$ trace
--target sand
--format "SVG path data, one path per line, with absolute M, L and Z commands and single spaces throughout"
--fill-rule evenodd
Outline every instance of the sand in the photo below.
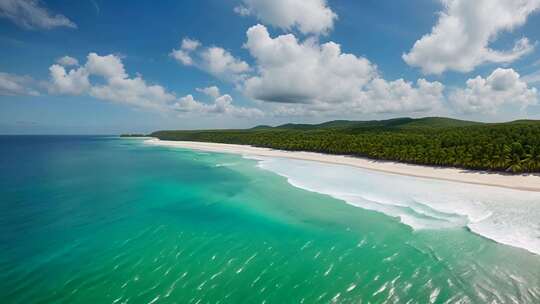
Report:
M 533 191 L 540 192 L 540 174 L 531 174 L 513 175 L 480 171 L 475 171 L 453 168 L 446 168 L 415 165 L 386 161 L 380 161 L 357 157 L 334 155 L 310 152 L 305 152 L 287 151 L 240 145 L 198 142 L 176 141 L 164 141 L 154 138 L 144 141 L 149 144 L 212 152 L 237 154 L 251 156 L 260 156 L 286 158 L 320 162 L 357 167 L 370 170 L 392 174 L 396 174 L 416 177 L 490 186 L 507 188 L 526 191 Z

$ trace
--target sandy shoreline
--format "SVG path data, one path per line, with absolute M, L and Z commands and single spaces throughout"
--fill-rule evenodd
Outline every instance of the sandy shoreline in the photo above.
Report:
M 407 164 L 383 161 L 376 161 L 363 158 L 325 154 L 310 152 L 299 152 L 278 150 L 241 145 L 198 142 L 174 141 L 164 141 L 155 138 L 144 141 L 149 144 L 189 149 L 203 151 L 258 156 L 287 158 L 320 162 L 334 164 L 351 166 L 380 172 L 410 176 L 481 185 L 500 187 L 518 190 L 540 192 L 540 176 L 536 175 L 507 175 L 484 172 L 480 171 L 476 172 L 453 168 L 442 168 Z

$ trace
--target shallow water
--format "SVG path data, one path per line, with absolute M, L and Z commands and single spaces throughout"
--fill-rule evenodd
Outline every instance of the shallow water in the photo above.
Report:
M 540 301 L 540 257 L 523 249 L 499 244 L 468 230 L 490 214 L 440 209 L 445 200 L 444 186 L 407 180 L 400 183 L 388 176 L 366 172 L 354 177 L 354 190 L 341 196 L 326 192 L 325 185 L 332 191 L 337 186 L 349 187 L 341 179 L 333 186 L 328 179 L 322 184 L 307 185 L 309 181 L 319 182 L 321 177 L 346 174 L 335 169 L 314 168 L 312 163 L 245 159 L 240 156 L 198 152 L 145 145 L 139 140 L 98 137 L 0 137 L 0 198 L 0 298 L 6 303 L 298 303 L 330 302 L 349 303 L 367 302 L 476 303 L 535 303 Z M 409 213 L 394 214 L 374 208 L 368 204 L 388 205 L 407 209 Z M 371 193 L 361 205 L 352 201 L 363 184 Z M 414 188 L 416 205 L 395 189 Z M 315 185 L 320 194 L 291 186 L 288 180 L 305 189 Z M 437 206 L 423 200 L 437 198 Z M 311 172 L 312 179 L 302 177 L 304 172 Z M 509 202 L 519 205 L 523 197 Z
M 416 230 L 425 229 L 440 229 L 465 227 L 478 234 L 501 243 L 521 248 L 540 255 L 540 192 L 535 192 L 514 190 L 502 188 L 412 177 L 378 172 L 345 166 L 290 159 L 256 157 L 260 162 L 259 167 L 275 172 L 287 178 L 292 185 L 315 192 L 326 194 L 362 208 L 381 212 L 390 216 L 398 217 L 401 222 Z

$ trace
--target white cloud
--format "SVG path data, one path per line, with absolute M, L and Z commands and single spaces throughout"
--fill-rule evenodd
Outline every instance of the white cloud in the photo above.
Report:
M 423 112 L 433 110 L 440 107 L 444 98 L 444 85 L 439 82 L 430 82 L 424 79 L 418 79 L 415 87 L 411 82 L 400 79 L 393 81 L 389 81 L 379 78 L 369 83 L 365 90 L 364 105 L 364 112 L 383 113 L 400 113 Z
M 244 90 L 247 95 L 258 100 L 291 103 L 309 103 L 313 101 L 332 102 L 336 103 L 351 99 L 358 90 L 377 75 L 376 67 L 370 63 L 367 59 L 350 54 L 342 53 L 339 45 L 331 42 L 320 45 L 311 39 L 300 43 L 293 34 L 282 35 L 275 38 L 271 38 L 265 26 L 257 25 L 250 28 L 247 32 L 247 41 L 245 45 L 256 61 L 258 74 L 247 79 L 244 84 Z
M 184 112 L 206 114 L 216 114 L 233 116 L 238 117 L 246 117 L 251 118 L 264 116 L 264 114 L 261 110 L 254 108 L 241 107 L 233 105 L 233 100 L 231 96 L 227 94 L 219 96 L 215 95 L 216 91 L 219 92 L 218 87 L 212 87 L 200 90 L 204 92 L 214 99 L 211 104 L 204 103 L 196 100 L 192 95 L 187 95 L 178 99 L 178 100 L 174 105 L 174 110 L 184 113 Z
M 197 49 L 201 44 L 199 41 L 188 38 L 184 38 L 181 44 L 181 49 L 185 50 L 186 51 L 193 51 Z
M 387 81 L 381 78 L 376 78 L 367 84 L 364 89 L 358 92 L 356 98 L 338 103 L 329 103 L 317 101 L 306 104 L 278 104 L 270 108 L 270 113 L 276 116 L 324 116 L 341 117 L 360 114 L 374 114 L 419 113 L 439 111 L 443 108 L 444 96 L 444 85 L 438 82 L 429 82 L 423 79 L 417 80 L 416 84 L 400 79 L 393 81 Z
M 442 0 L 444 7 L 444 11 L 440 12 L 438 22 L 433 28 L 430 34 L 424 35 L 420 40 L 416 41 L 410 52 L 403 55 L 403 59 L 411 66 L 420 67 L 425 74 L 440 74 L 448 70 L 463 72 L 469 72 L 482 63 L 508 63 L 516 60 L 532 51 L 534 47 L 527 38 L 519 39 L 511 50 L 501 51 L 490 48 L 489 44 L 494 41 L 501 32 L 510 31 L 524 24 L 528 16 L 540 7 L 540 0 Z
M 50 93 L 59 94 L 78 95 L 87 94 L 98 99 L 121 103 L 141 108 L 147 108 L 162 111 L 175 111 L 206 114 L 212 113 L 235 116 L 250 117 L 263 115 L 260 110 L 252 108 L 238 107 L 232 104 L 232 97 L 228 95 L 221 95 L 219 89 L 215 86 L 197 90 L 213 98 L 213 104 L 207 104 L 197 101 L 190 95 L 179 98 L 172 92 L 157 84 L 148 84 L 139 74 L 135 77 L 129 77 L 121 58 L 115 55 L 101 56 L 95 53 L 90 53 L 87 57 L 87 62 L 82 66 L 68 70 L 59 64 L 53 64 L 50 68 L 50 81 L 48 85 Z M 99 82 L 94 83 L 90 81 L 91 76 L 97 77 Z M 0 73 L 0 91 L 1 93 L 2 78 Z
M 250 69 L 249 65 L 244 61 L 235 57 L 229 52 L 223 48 L 214 46 L 210 47 L 202 47 L 199 41 L 186 38 L 182 41 L 180 49 L 173 49 L 169 55 L 185 66 L 194 66 L 216 77 L 226 80 L 234 82 L 241 80 Z
M 95 53 L 90 53 L 87 58 L 86 68 L 90 74 L 103 77 L 107 82 L 102 85 L 93 85 L 89 93 L 92 96 L 104 100 L 130 104 L 134 106 L 158 109 L 164 109 L 168 103 L 174 101 L 176 97 L 171 93 L 167 92 L 165 88 L 159 85 L 150 85 L 139 75 L 134 78 L 129 77 L 120 58 L 115 55 L 100 56 Z
M 32 30 L 37 29 L 52 29 L 58 27 L 78 28 L 75 23 L 74 23 L 66 17 L 60 14 L 53 14 L 40 4 L 42 3 L 37 0 L 0 0 L 0 18 L 4 18 L 8 19 L 17 25 L 23 28 Z
M 213 75 L 218 76 L 240 75 L 248 71 L 249 71 L 249 65 L 245 62 L 234 57 L 227 51 L 222 48 L 218 47 L 210 47 L 201 52 L 201 60 L 202 58 L 201 66 L 203 69 Z
M 35 96 L 39 95 L 38 91 L 33 88 L 34 81 L 31 77 L 27 76 L 22 76 L 6 73 L 0 72 L 0 95 L 9 96 L 24 95 L 28 95 Z
M 83 67 L 78 68 L 67 71 L 65 67 L 57 64 L 53 64 L 49 69 L 50 73 L 50 83 L 48 88 L 50 93 L 56 94 L 60 94 L 79 95 L 85 92 L 90 88 L 89 75 L 86 69 Z
M 87 62 L 85 66 L 89 73 L 94 75 L 101 76 L 108 80 L 110 79 L 117 78 L 124 79 L 128 77 L 121 59 L 119 56 L 110 54 L 111 55 L 101 56 L 95 53 L 90 53 L 87 57 Z
M 149 85 L 140 75 L 133 78 L 129 77 L 120 58 L 115 55 L 111 55 L 101 56 L 95 53 L 90 53 L 87 57 L 86 65 L 67 71 L 64 66 L 55 64 L 50 67 L 50 75 L 49 92 L 57 94 L 64 94 L 75 95 L 88 94 L 98 99 L 128 104 L 138 107 L 161 109 L 165 108 L 168 102 L 172 102 L 175 98 L 174 94 L 169 93 L 162 86 L 156 85 Z M 90 81 L 90 75 L 102 78 L 102 82 L 93 85 Z
M 287 104 L 293 104 L 291 113 L 303 114 L 310 113 L 342 114 L 351 113 L 410 112 L 427 111 L 439 105 L 444 98 L 443 94 L 444 86 L 438 82 L 429 82 L 423 79 L 418 80 L 416 86 L 401 79 L 394 81 L 387 81 L 381 78 L 375 65 L 365 58 L 342 52 L 338 44 L 330 42 L 319 45 L 317 41 L 310 39 L 300 42 L 291 34 L 271 38 L 265 26 L 258 25 L 248 29 L 246 47 L 257 62 L 257 74 L 246 79 L 242 86 L 244 94 L 256 100 Z M 284 105 L 276 107 L 279 112 L 285 113 Z
M 202 88 L 197 88 L 196 90 L 215 99 L 216 98 L 217 98 L 221 95 L 220 92 L 219 88 L 215 86 L 210 86 L 212 87 Z
M 117 77 L 108 79 L 106 85 L 94 85 L 90 91 L 90 95 L 99 99 L 129 104 L 137 107 L 152 108 L 159 110 L 166 110 L 167 104 L 175 100 L 175 95 L 169 92 L 163 87 L 159 85 L 149 85 L 142 77 L 138 76 L 134 78 L 123 78 Z
M 495 114 L 504 105 L 518 106 L 522 110 L 528 106 L 536 104 L 538 100 L 538 93 L 536 88 L 529 88 L 526 82 L 519 78 L 521 76 L 512 69 L 505 69 L 499 68 L 486 78 L 479 76 L 473 79 L 468 79 L 466 88 L 456 90 L 451 94 L 450 99 L 451 103 L 460 111 L 466 113 L 476 113 Z
M 79 64 L 78 60 L 75 58 L 68 56 L 64 56 L 55 61 L 60 65 L 61 65 L 65 67 L 74 66 L 78 66 Z
M 201 44 L 199 41 L 188 38 L 184 38 L 181 43 L 181 45 L 180 49 L 173 49 L 173 50 L 170 54 L 171 58 L 172 57 L 184 65 L 193 65 L 193 60 L 190 53 L 194 51 L 198 48 L 199 48 Z
M 186 51 L 181 49 L 174 49 L 169 55 L 178 61 L 182 64 L 188 66 L 193 65 L 193 59 L 192 59 L 190 54 Z
M 286 30 L 290 30 L 295 27 L 304 34 L 326 34 L 333 28 L 334 20 L 337 19 L 337 14 L 332 11 L 328 6 L 326 0 L 243 0 L 241 5 L 236 7 L 234 11 L 242 16 L 253 15 L 263 23 Z

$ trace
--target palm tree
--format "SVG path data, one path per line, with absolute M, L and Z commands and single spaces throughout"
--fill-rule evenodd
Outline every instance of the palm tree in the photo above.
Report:
M 523 171 L 524 165 L 523 167 L 523 162 L 517 154 L 513 154 L 510 160 L 508 168 L 505 170 L 507 171 L 515 173 Z
M 526 169 L 530 172 L 540 169 L 540 149 L 537 147 L 533 147 L 527 146 L 527 147 L 530 152 L 525 154 L 523 161 L 524 167 L 524 169 Z
M 513 156 L 511 147 L 505 144 L 504 143 L 501 153 L 501 162 L 500 164 L 502 168 L 507 168 L 511 162 Z

